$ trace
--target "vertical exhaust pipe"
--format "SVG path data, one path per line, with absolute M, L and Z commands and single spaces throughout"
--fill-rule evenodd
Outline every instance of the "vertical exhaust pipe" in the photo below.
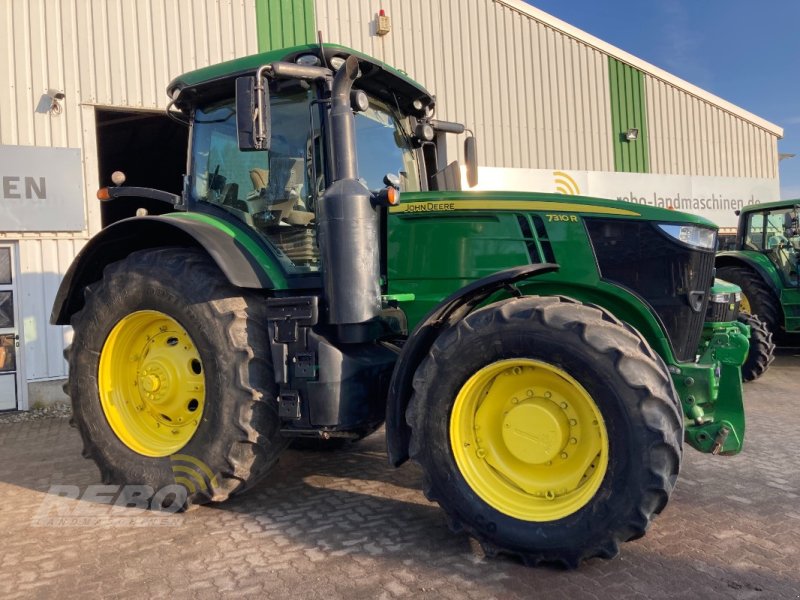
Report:
M 329 323 L 339 326 L 340 337 L 344 340 L 363 341 L 363 332 L 369 330 L 363 325 L 377 316 L 381 310 L 379 217 L 378 210 L 373 206 L 370 192 L 358 179 L 358 171 L 355 134 L 355 121 L 350 99 L 351 89 L 359 74 L 358 59 L 351 55 L 335 75 L 332 88 L 330 126 L 332 141 L 334 181 L 318 202 L 318 242 L 320 249 L 324 290 Z
M 331 110 L 330 114 L 333 145 L 334 180 L 351 179 L 358 180 L 355 138 L 355 122 L 350 97 L 353 84 L 359 75 L 358 61 L 354 56 L 350 56 L 335 75 L 332 87 Z

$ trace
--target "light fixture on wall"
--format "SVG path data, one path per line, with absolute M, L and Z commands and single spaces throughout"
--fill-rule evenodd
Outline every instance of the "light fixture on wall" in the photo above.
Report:
M 62 90 L 50 88 L 40 97 L 40 100 L 36 108 L 36 113 L 58 115 L 63 111 L 63 107 L 61 103 L 65 98 L 65 94 Z
M 639 128 L 629 128 L 624 134 L 625 140 L 629 142 L 638 140 L 639 135 Z

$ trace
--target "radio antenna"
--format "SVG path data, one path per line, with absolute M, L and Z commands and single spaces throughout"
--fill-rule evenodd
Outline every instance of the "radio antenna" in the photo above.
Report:
M 323 35 L 321 30 L 318 30 L 317 35 L 319 45 L 320 49 L 320 57 L 322 62 L 325 67 L 330 69 L 325 56 L 323 46 Z

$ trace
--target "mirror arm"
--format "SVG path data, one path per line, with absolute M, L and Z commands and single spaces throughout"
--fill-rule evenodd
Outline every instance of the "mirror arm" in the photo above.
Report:
M 257 70 L 254 91 L 256 95 L 257 125 L 257 132 L 255 138 L 255 146 L 260 149 L 263 148 L 268 136 L 266 129 L 264 115 L 264 104 L 265 88 L 269 88 L 265 83 L 265 73 L 272 73 L 272 65 L 264 65 Z

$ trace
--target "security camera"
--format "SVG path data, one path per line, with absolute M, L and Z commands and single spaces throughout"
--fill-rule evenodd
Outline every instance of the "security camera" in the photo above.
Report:
M 62 100 L 65 98 L 65 94 L 63 91 L 51 88 L 47 90 L 46 95 L 54 100 Z

